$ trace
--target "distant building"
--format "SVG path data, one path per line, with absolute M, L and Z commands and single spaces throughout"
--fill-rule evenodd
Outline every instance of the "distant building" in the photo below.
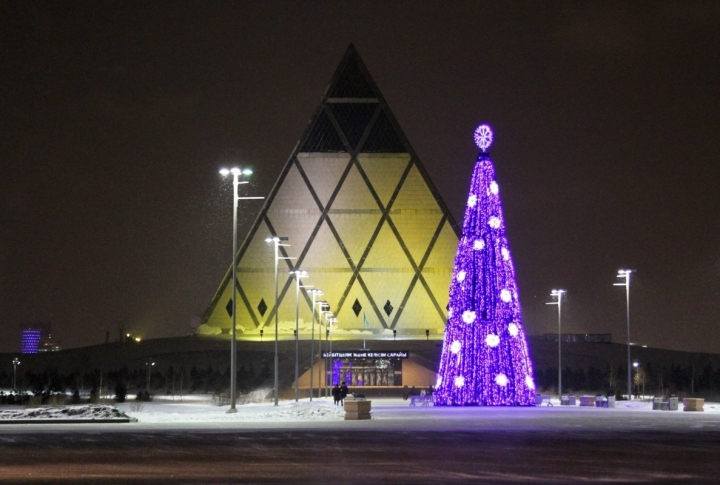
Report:
M 578 342 L 601 343 L 611 343 L 611 334 L 561 334 L 563 342 Z M 543 334 L 544 340 L 558 342 L 558 334 L 554 334 Z
M 40 341 L 42 336 L 42 331 L 39 329 L 31 328 L 27 328 L 22 330 L 21 335 L 21 353 L 26 354 L 34 354 L 38 353 Z
M 40 352 L 51 352 L 61 350 L 60 342 L 53 339 L 52 328 L 52 323 L 39 323 L 23 329 L 21 333 L 21 352 L 24 354 L 32 354 Z

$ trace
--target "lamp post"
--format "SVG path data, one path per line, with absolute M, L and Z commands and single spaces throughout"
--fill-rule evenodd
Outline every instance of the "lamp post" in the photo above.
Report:
M 296 302 L 295 349 L 295 401 L 298 402 L 299 398 L 299 324 L 299 296 L 300 288 L 312 288 L 311 285 L 300 285 L 300 279 L 308 276 L 307 271 L 297 270 L 294 271 L 290 271 L 290 274 L 294 276 L 296 281 Z
M 635 379 L 639 381 L 638 377 L 640 364 L 638 361 L 633 362 L 633 364 L 635 371 Z M 637 390 L 636 392 L 636 396 L 638 394 Z M 639 385 L 639 382 L 638 383 Z
M 313 394 L 314 386 L 313 388 L 314 362 L 314 335 L 315 309 L 317 304 L 321 305 L 325 302 L 316 302 L 316 297 L 323 294 L 322 290 L 318 289 L 310 290 L 312 295 L 312 313 L 311 336 L 311 341 L 310 364 L 310 395 L 309 400 L 312 401 L 313 399 Z
M 323 302 L 324 304 L 323 308 L 327 309 L 320 314 L 325 316 L 326 339 L 327 341 L 327 330 L 329 327 L 329 320 L 334 316 L 333 312 L 329 311 L 330 306 L 327 302 Z M 320 375 L 319 377 L 318 388 L 318 392 L 319 398 L 322 394 L 323 390 L 325 390 L 325 384 L 320 383 Z M 319 339 L 319 353 L 321 359 L 322 357 L 322 334 L 320 334 Z M 322 319 L 319 323 L 322 328 Z
M 147 373 L 146 390 L 149 395 L 150 387 L 151 367 L 155 365 L 155 363 L 151 361 L 147 361 L 149 362 L 146 362 L 147 369 Z
M 332 342 L 331 331 L 334 324 L 338 321 L 336 317 L 334 317 L 329 320 L 329 323 L 326 329 L 326 346 L 328 349 L 330 354 L 332 354 Z M 325 359 L 325 364 L 324 368 L 325 372 L 325 395 L 327 398 L 330 394 L 329 387 L 329 383 L 327 379 L 327 359 Z M 329 340 L 329 347 L 328 344 L 328 338 Z
M 248 181 L 239 181 L 240 176 L 248 176 L 252 174 L 252 170 L 234 167 L 230 169 L 223 168 L 219 172 L 224 178 L 232 173 L 234 190 L 233 201 L 233 253 L 231 270 L 232 276 L 232 318 L 231 341 L 231 358 L 230 407 L 227 413 L 233 413 L 237 412 L 236 407 L 236 347 L 236 313 L 237 277 L 237 221 L 238 201 L 241 199 L 262 199 L 265 197 L 238 197 L 238 185 L 248 183 Z
M 13 377 L 13 391 L 16 392 L 17 390 L 16 382 L 17 366 L 21 363 L 19 359 L 17 357 L 13 359 L 12 363 L 14 368 Z
M 274 260 L 275 282 L 275 334 L 274 357 L 274 405 L 278 407 L 279 393 L 279 378 L 278 335 L 279 323 L 278 292 L 278 263 L 280 259 L 295 259 L 297 258 L 285 257 L 279 257 L 279 247 L 289 247 L 289 244 L 281 244 L 281 241 L 287 241 L 288 237 L 281 237 L 275 236 L 264 239 L 266 243 L 273 243 L 274 247 Z
M 551 305 L 557 305 L 558 309 L 558 395 L 562 402 L 562 379 L 561 356 L 561 318 L 562 296 L 567 291 L 561 289 L 561 290 L 551 290 L 551 296 L 555 297 L 556 301 L 545 303 Z
M 627 335 L 627 387 L 628 399 L 632 401 L 631 385 L 632 387 L 631 368 L 631 352 L 630 347 L 631 343 L 630 336 L 630 289 L 631 273 L 636 271 L 634 270 L 619 270 L 617 277 L 626 279 L 623 283 L 614 283 L 614 286 L 624 286 L 626 289 L 626 313 Z

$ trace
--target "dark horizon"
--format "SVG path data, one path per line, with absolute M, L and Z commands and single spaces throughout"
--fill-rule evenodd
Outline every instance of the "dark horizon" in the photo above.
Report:
M 461 224 L 476 151 L 471 135 L 478 124 L 488 122 L 496 133 L 491 155 L 496 168 L 527 332 L 534 335 L 557 331 L 556 307 L 545 305 L 555 287 L 569 291 L 562 307 L 564 333 L 611 333 L 614 342 L 625 342 L 625 292 L 614 285 L 619 268 L 636 269 L 631 288 L 631 341 L 652 347 L 717 353 L 720 342 L 720 227 L 719 104 L 720 6 L 714 2 L 683 3 L 670 1 L 630 4 L 423 2 L 367 3 L 301 2 L 70 4 L 21 3 L 1 1 L 3 65 L 0 134 L 0 352 L 19 351 L 21 326 L 48 321 L 64 348 L 104 343 L 107 330 L 113 342 L 120 321 L 128 332 L 151 338 L 186 335 L 192 318 L 203 314 L 231 262 L 232 185 L 217 174 L 221 165 L 246 164 L 255 170 L 247 195 L 266 196 L 302 134 L 347 46 L 353 42 L 447 206 Z M 243 237 L 262 203 L 243 204 L 239 237 Z

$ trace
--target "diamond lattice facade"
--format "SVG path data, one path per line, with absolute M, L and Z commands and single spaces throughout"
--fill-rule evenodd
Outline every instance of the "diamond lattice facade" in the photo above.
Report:
M 287 237 L 289 246 L 281 248 L 282 256 L 298 258 L 279 260 L 279 307 L 280 333 L 292 335 L 295 328 L 295 281 L 288 272 L 295 269 L 306 270 L 310 275 L 301 284 L 321 288 L 338 320 L 332 330 L 334 337 L 392 335 L 426 337 L 426 330 L 432 336 L 442 336 L 447 316 L 448 291 L 458 238 L 457 225 L 425 171 L 355 49 L 350 45 L 308 127 L 290 157 L 239 250 L 238 259 L 238 328 L 241 335 L 258 335 L 263 329 L 267 338 L 274 329 L 275 313 L 273 247 L 264 241 L 269 236 Z M 227 308 L 232 295 L 232 280 L 228 272 L 205 314 L 200 329 L 205 333 L 228 333 L 232 324 Z M 301 290 L 300 336 L 310 336 L 311 295 Z

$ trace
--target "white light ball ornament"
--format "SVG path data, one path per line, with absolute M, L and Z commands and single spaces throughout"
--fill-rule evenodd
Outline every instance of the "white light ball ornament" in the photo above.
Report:
M 500 292 L 500 297 L 503 302 L 508 303 L 512 300 L 512 294 L 509 290 L 505 289 Z
M 500 228 L 501 224 L 501 222 L 499 218 L 495 216 L 489 217 L 488 224 L 491 228 L 496 229 Z
M 513 337 L 515 337 L 519 334 L 519 330 L 518 326 L 514 323 L 510 323 L 508 326 L 508 330 L 509 334 Z
M 473 323 L 476 319 L 476 313 L 473 311 L 468 310 L 463 313 L 462 317 L 463 321 L 467 324 L 469 324 Z
M 456 378 L 455 376 L 454 382 L 455 386 L 459 388 L 463 387 L 465 383 L 465 380 L 463 376 L 457 376 Z
M 493 140 L 493 134 L 491 129 L 489 125 L 484 124 L 477 127 L 474 133 L 474 140 L 476 145 L 480 148 L 482 152 L 487 152 L 487 151 Z
M 530 376 L 526 376 L 525 381 L 526 386 L 531 390 L 533 390 L 535 389 L 535 385 L 533 380 Z
M 508 386 L 507 385 L 509 381 L 506 375 L 501 373 L 502 374 L 498 374 L 495 378 L 495 383 L 502 387 Z
M 450 349 L 453 354 L 457 354 L 460 352 L 461 348 L 461 344 L 459 341 L 455 340 L 451 345 Z
M 480 250 L 484 249 L 485 245 L 484 241 L 481 239 L 477 239 L 479 240 L 475 240 L 473 244 L 473 249 L 476 250 Z
M 466 272 L 464 271 L 460 271 L 459 273 L 458 271 L 456 278 L 458 282 L 463 282 L 466 276 Z
M 469 196 L 468 200 L 467 205 L 472 208 L 475 207 L 475 206 L 477 202 L 477 198 L 475 194 L 473 194 Z
M 497 195 L 499 191 L 499 187 L 497 183 L 494 181 L 493 181 L 489 184 L 489 188 L 490 192 L 494 195 Z
M 492 334 L 488 334 L 485 341 L 489 347 L 493 348 L 498 346 L 500 342 L 500 339 L 498 335 Z

